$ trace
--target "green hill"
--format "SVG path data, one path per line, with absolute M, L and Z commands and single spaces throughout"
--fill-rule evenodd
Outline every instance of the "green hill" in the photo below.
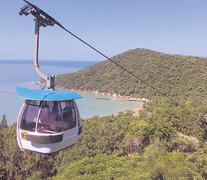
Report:
M 112 57 L 112 59 L 133 73 L 140 78 L 156 88 L 163 93 L 165 93 L 169 96 L 178 99 L 196 99 L 203 100 L 207 98 L 207 68 L 206 70 L 207 62 L 206 58 L 178 55 L 171 55 L 157 52 L 145 49 L 134 49 Z M 106 60 L 74 73 L 61 75 L 56 77 L 56 83 L 57 87 L 69 89 L 83 90 L 114 93 L 134 97 L 147 98 L 151 99 L 153 97 L 161 95 L 145 84 L 139 81 L 118 67 L 110 61 Z
M 155 98 L 150 102 L 144 104 L 144 110 L 139 112 L 139 116 L 135 116 L 132 111 L 121 112 L 115 115 L 100 117 L 95 116 L 86 120 L 82 120 L 83 127 L 83 131 L 80 135 L 76 144 L 50 156 L 46 155 L 42 155 L 26 151 L 22 152 L 17 145 L 16 136 L 16 124 L 6 127 L 0 128 L 0 179 L 75 179 L 114 179 L 151 180 L 166 179 L 207 179 L 207 104 L 200 101 L 183 100 L 184 98 L 195 99 L 201 99 L 206 97 L 205 86 L 205 78 L 206 74 L 205 65 L 207 59 L 203 58 L 175 55 L 168 55 L 144 49 L 136 49 L 124 53 L 114 57 L 113 59 L 155 87 L 166 92 L 171 96 L 178 99 L 180 106 L 178 106 L 168 99 L 159 97 Z M 137 81 L 108 61 L 104 61 L 80 71 L 76 73 L 68 74 L 57 77 L 57 83 L 59 87 L 86 90 L 108 91 L 108 92 L 134 96 L 152 98 L 157 94 L 148 87 Z

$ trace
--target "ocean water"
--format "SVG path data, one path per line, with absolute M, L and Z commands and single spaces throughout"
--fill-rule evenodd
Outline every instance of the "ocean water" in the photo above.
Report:
M 9 126 L 17 120 L 18 113 L 24 100 L 19 97 L 16 92 L 16 86 L 32 88 L 35 86 L 34 83 L 40 81 L 40 77 L 36 73 L 32 61 L 8 60 L 0 60 L 0 121 L 3 114 L 5 114 Z M 93 116 L 103 116 L 111 114 L 117 113 L 126 109 L 134 109 L 140 106 L 140 102 L 126 101 L 121 101 L 103 100 L 100 99 L 104 98 L 112 98 L 112 97 L 96 94 L 78 91 L 77 93 L 81 94 L 84 98 L 76 100 L 76 102 L 79 108 L 80 114 L 83 119 L 92 117 Z M 40 61 L 40 69 L 46 74 L 58 75 L 71 72 L 75 72 L 93 64 L 98 63 L 94 61 Z

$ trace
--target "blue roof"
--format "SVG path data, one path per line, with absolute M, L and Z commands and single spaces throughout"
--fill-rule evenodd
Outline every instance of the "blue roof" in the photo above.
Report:
M 40 89 L 31 89 L 19 87 L 17 87 L 16 90 L 19 96 L 25 99 L 36 100 L 54 101 L 59 101 L 70 100 L 75 99 L 82 98 L 82 96 L 76 93 L 71 91 L 62 90 Z

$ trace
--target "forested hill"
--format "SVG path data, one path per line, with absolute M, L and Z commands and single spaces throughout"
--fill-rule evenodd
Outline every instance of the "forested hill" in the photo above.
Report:
M 207 59 L 199 57 L 166 54 L 153 51 L 146 49 L 134 49 L 115 56 L 112 59 L 148 83 L 169 96 L 179 99 L 207 99 Z M 56 78 L 56 83 L 58 87 L 69 89 L 84 90 L 114 93 L 122 95 L 129 95 L 133 97 L 142 97 L 151 99 L 152 97 L 160 95 L 154 90 L 145 84 L 137 80 L 129 74 L 125 72 L 110 61 L 106 60 L 74 73 L 61 75 Z

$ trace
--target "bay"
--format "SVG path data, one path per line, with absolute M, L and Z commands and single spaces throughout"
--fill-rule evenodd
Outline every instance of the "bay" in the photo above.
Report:
M 0 121 L 3 114 L 5 114 L 9 126 L 17 120 L 18 113 L 24 100 L 19 97 L 16 92 L 16 87 L 21 87 L 34 88 L 34 82 L 40 81 L 40 77 L 36 73 L 34 69 L 32 61 L 10 60 L 0 60 Z M 81 118 L 85 119 L 94 116 L 103 116 L 111 114 L 117 113 L 126 109 L 134 109 L 140 106 L 140 102 L 126 101 L 120 101 L 102 100 L 100 99 L 112 98 L 112 97 L 99 94 L 77 91 L 77 93 L 81 94 L 84 98 L 76 100 L 80 112 Z M 93 61 L 45 61 L 40 62 L 40 68 L 45 74 L 49 74 L 56 75 L 78 71 L 98 62 Z

